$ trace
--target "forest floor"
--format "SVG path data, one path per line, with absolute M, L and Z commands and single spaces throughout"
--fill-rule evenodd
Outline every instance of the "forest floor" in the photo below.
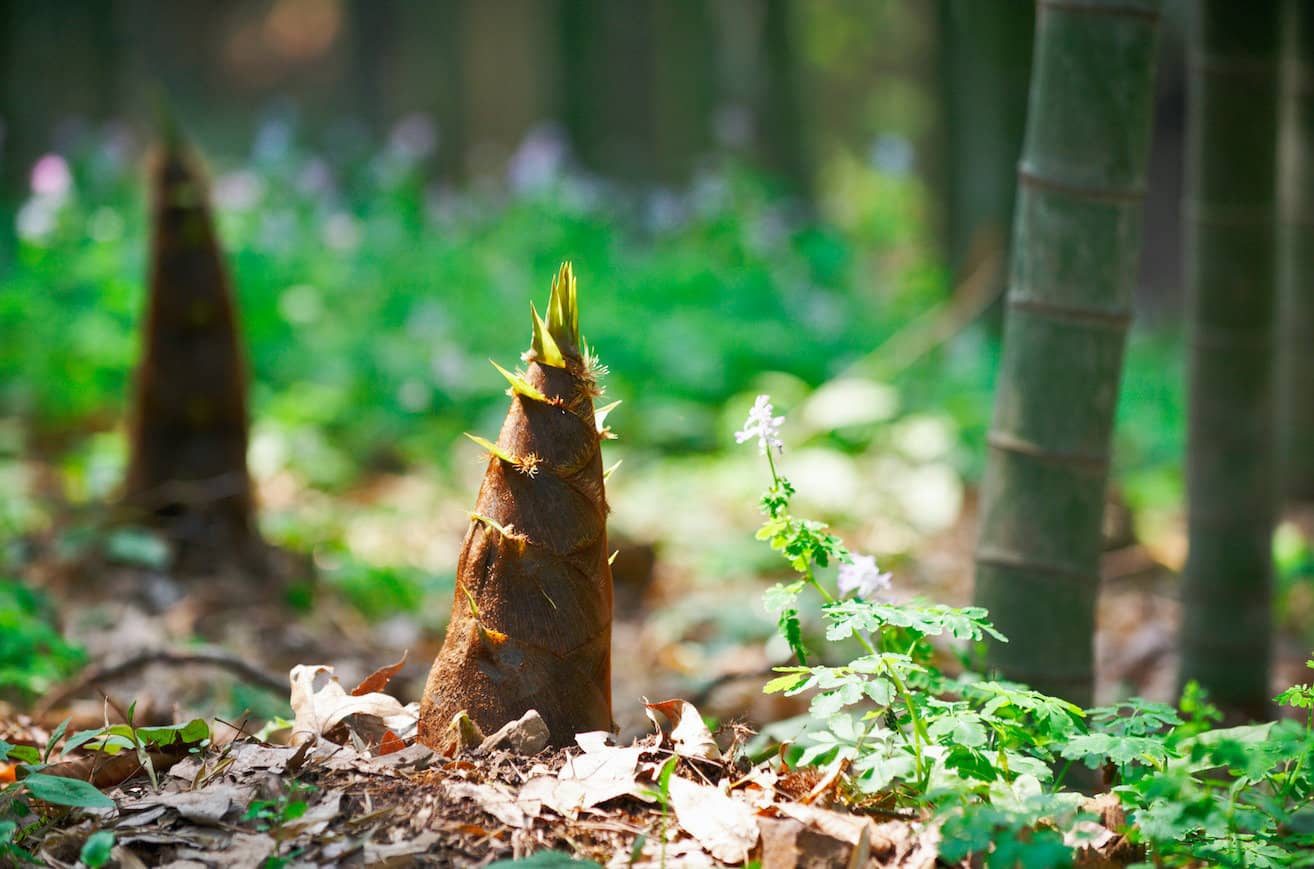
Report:
M 30 575 L 57 593 L 67 634 L 88 649 L 89 668 L 27 709 L 0 709 L 4 741 L 43 746 L 60 721 L 71 719 L 66 733 L 101 727 L 131 715 L 135 724 L 170 724 L 198 715 L 213 721 L 209 747 L 155 759 L 158 787 L 143 774 L 101 783 L 117 808 L 46 812 L 23 845 L 50 866 L 75 866 L 87 836 L 100 829 L 114 832 L 114 858 L 120 866 L 482 865 L 551 848 L 610 866 L 698 866 L 761 860 L 763 865 L 932 866 L 937 859 L 936 827 L 871 805 L 856 810 L 839 788 L 839 768 L 781 773 L 750 734 L 806 712 L 806 699 L 761 695 L 773 661 L 760 638 L 711 643 L 714 624 L 662 616 L 675 608 L 742 610 L 744 585 L 694 586 L 686 567 L 641 542 L 629 548 L 647 556 L 619 571 L 613 690 L 618 735 L 586 734 L 570 749 L 518 754 L 505 745 L 468 743 L 448 756 L 414 744 L 413 729 L 382 745 L 367 714 L 335 719 L 302 746 L 285 745 L 290 731 L 252 736 L 269 714 L 212 718 L 219 697 L 247 697 L 251 708 L 292 709 L 298 720 L 333 718 L 320 703 L 326 666 L 348 686 L 409 653 L 390 688 L 412 714 L 438 639 L 405 626 L 380 631 L 327 588 L 309 610 L 291 610 L 283 597 L 223 576 L 185 583 L 156 570 L 95 562 L 34 561 Z M 1105 560 L 1097 648 L 1100 700 L 1134 695 L 1175 700 L 1176 577 L 1172 540 L 1149 547 L 1115 528 Z M 896 593 L 956 604 L 969 602 L 975 516 L 970 496 L 955 523 L 917 545 L 915 578 Z M 1088 865 L 1123 865 L 1135 857 L 1109 829 L 1090 825 L 1078 832 L 1091 842 Z M 1275 685 L 1296 682 L 1307 651 L 1296 637 L 1282 641 Z M 647 697 L 691 699 L 683 721 L 652 713 Z M 299 664 L 319 674 L 317 694 L 295 683 Z M 703 716 L 723 723 L 714 742 L 702 727 Z M 303 566 L 288 558 L 282 569 L 294 574 Z

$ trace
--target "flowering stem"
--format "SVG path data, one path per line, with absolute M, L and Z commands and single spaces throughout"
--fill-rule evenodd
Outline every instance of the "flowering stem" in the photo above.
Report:
M 924 773 L 923 744 L 930 744 L 929 734 L 917 711 L 907 686 L 894 669 L 882 663 L 882 668 L 893 684 L 908 713 L 913 729 L 913 744 L 915 768 L 919 779 Z M 805 581 L 819 593 L 826 604 L 836 604 L 836 599 L 817 579 L 810 565 L 802 572 Z M 879 661 L 879 653 L 868 637 L 859 631 L 855 635 L 867 653 Z M 781 480 L 775 466 L 769 445 L 766 454 L 774 488 L 779 489 L 781 485 Z

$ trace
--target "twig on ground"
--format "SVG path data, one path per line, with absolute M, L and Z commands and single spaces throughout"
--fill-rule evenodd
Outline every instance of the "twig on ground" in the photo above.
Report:
M 50 692 L 37 703 L 33 711 L 34 717 L 41 718 L 55 708 L 84 692 L 91 686 L 125 677 L 154 664 L 163 664 L 176 667 L 194 665 L 210 666 L 225 670 L 247 683 L 284 697 L 290 689 L 286 678 L 279 678 L 222 649 L 208 648 L 182 650 L 166 649 L 145 649 L 121 661 L 112 664 L 88 666 L 79 676 Z

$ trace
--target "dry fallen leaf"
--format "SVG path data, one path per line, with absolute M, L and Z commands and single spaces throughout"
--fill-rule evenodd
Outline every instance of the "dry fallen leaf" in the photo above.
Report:
M 508 826 L 525 829 L 530 823 L 525 811 L 517 804 L 517 797 L 503 786 L 495 784 L 479 784 L 467 782 L 452 782 L 445 786 L 446 794 L 453 799 L 468 799 L 473 801 L 483 810 Z
M 380 668 L 360 682 L 351 692 L 352 696 L 359 696 L 371 693 L 382 692 L 393 678 L 403 667 L 407 658 L 407 652 L 403 651 L 402 657 L 394 664 Z
M 139 799 L 125 799 L 120 801 L 120 811 L 135 811 L 160 807 L 173 809 L 183 818 L 197 824 L 207 826 L 219 826 L 225 817 L 236 810 L 245 808 L 252 798 L 253 788 L 222 784 L 216 784 L 201 790 L 166 792 L 146 796 Z
M 744 862 L 757 841 L 759 833 L 754 809 L 746 803 L 725 794 L 715 788 L 678 777 L 672 777 L 669 782 L 669 797 L 678 824 L 718 860 L 733 863 Z
M 401 739 L 413 737 L 418 716 L 418 705 L 404 706 L 394 697 L 376 691 L 355 696 L 348 694 L 334 675 L 333 668 L 325 665 L 296 665 L 290 672 L 291 692 L 290 701 L 295 717 L 291 740 L 296 746 L 313 737 L 324 736 L 336 726 L 355 716 L 361 719 L 357 724 L 366 728 L 379 731 L 370 744 L 377 746 L 382 739 L 382 729 L 390 730 Z M 330 676 L 328 682 L 318 690 L 314 687 L 316 679 L 323 674 Z
M 718 746 L 696 707 L 687 701 L 680 699 L 674 699 L 650 704 L 645 699 L 645 713 L 661 734 L 663 729 L 653 712 L 659 712 L 671 722 L 670 738 L 674 751 L 681 756 L 711 760 L 720 760 L 722 756 Z
M 283 822 L 282 829 L 284 834 L 293 836 L 304 834 L 314 836 L 322 834 L 339 814 L 343 796 L 342 792 L 328 792 L 320 802 L 312 806 L 299 817 Z
M 606 732 L 577 734 L 577 741 L 584 750 L 582 754 L 568 758 L 556 774 L 533 777 L 522 788 L 518 800 L 526 813 L 536 816 L 543 805 L 572 820 L 582 810 L 623 795 L 645 796 L 644 789 L 639 786 L 635 775 L 640 755 L 651 749 L 646 745 L 634 745 L 624 748 L 606 745 Z

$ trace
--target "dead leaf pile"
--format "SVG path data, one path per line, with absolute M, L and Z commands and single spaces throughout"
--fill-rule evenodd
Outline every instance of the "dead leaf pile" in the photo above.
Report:
M 500 858 L 519 858 L 546 849 L 565 851 L 610 867 L 719 866 L 759 861 L 762 866 L 935 867 L 939 834 L 937 825 L 902 819 L 880 820 L 826 808 L 838 776 L 821 775 L 800 791 L 767 764 L 749 766 L 717 742 L 694 705 L 680 699 L 644 704 L 657 732 L 627 745 L 615 745 L 607 732 L 579 733 L 576 748 L 546 752 L 546 725 L 534 711 L 490 736 L 468 732 L 448 756 L 414 742 L 415 711 L 381 691 L 403 662 L 380 670 L 347 693 L 327 666 L 298 666 L 291 671 L 294 745 L 274 746 L 249 737 L 185 757 L 173 765 L 156 790 L 139 778 L 110 791 L 117 808 L 75 816 L 81 819 L 39 838 L 39 856 L 52 866 L 75 866 L 81 842 L 98 829 L 115 833 L 114 857 L 122 867 L 258 866 L 272 859 L 307 866 L 480 865 Z M 1099 838 L 1102 828 L 1083 830 L 1088 839 Z

